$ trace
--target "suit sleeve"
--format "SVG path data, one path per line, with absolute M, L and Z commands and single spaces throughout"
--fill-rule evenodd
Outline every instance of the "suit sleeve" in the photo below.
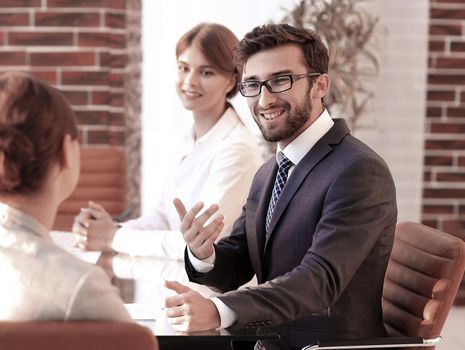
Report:
M 234 290 L 238 288 L 252 279 L 254 272 L 248 254 L 248 247 L 245 230 L 245 216 L 246 206 L 244 206 L 241 214 L 234 224 L 231 235 L 221 240 L 215 247 L 216 257 L 213 269 L 207 273 L 201 273 L 195 270 L 189 259 L 186 248 L 185 253 L 185 259 L 186 271 L 190 280 L 194 282 L 207 285 L 217 291 L 224 292 Z

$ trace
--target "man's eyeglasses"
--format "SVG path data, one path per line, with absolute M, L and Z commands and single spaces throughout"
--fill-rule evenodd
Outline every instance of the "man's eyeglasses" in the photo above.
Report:
M 263 85 L 267 88 L 269 92 L 274 93 L 278 93 L 286 91 L 291 89 L 294 82 L 295 82 L 306 77 L 318 76 L 322 74 L 313 72 L 313 73 L 281 75 L 272 78 L 264 81 L 252 80 L 245 81 L 238 83 L 238 88 L 241 94 L 245 97 L 254 97 L 260 95 Z

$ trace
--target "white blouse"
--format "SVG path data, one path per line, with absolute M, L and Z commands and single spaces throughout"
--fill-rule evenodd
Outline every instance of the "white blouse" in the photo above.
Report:
M 181 223 L 172 201 L 175 197 L 180 198 L 188 210 L 199 201 L 204 201 L 205 208 L 214 203 L 219 205 L 219 213 L 223 214 L 225 226 L 219 238 L 229 234 L 235 219 L 239 217 L 241 209 L 245 202 L 253 177 L 263 161 L 256 140 L 252 134 L 242 122 L 233 108 L 228 108 L 224 114 L 214 126 L 205 135 L 194 141 L 193 130 L 186 136 L 177 156 L 178 162 L 170 173 L 155 211 L 149 215 L 127 222 L 117 231 L 113 241 L 112 247 L 117 251 L 134 255 L 167 257 L 182 260 L 186 244 L 179 229 Z

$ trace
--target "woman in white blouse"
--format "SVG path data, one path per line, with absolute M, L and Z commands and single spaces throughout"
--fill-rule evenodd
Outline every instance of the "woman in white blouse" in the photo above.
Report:
M 183 259 L 185 246 L 185 242 L 179 229 L 180 219 L 173 205 L 173 198 L 180 198 L 189 208 L 199 201 L 203 201 L 206 207 L 216 202 L 222 210 L 216 215 L 224 217 L 224 227 L 220 236 L 228 235 L 245 202 L 253 176 L 263 162 L 255 139 L 228 101 L 237 93 L 237 84 L 241 79 L 242 68 L 234 64 L 233 51 L 238 42 L 237 37 L 227 28 L 221 25 L 212 23 L 201 23 L 184 34 L 177 43 L 176 52 L 178 71 L 178 78 L 176 89 L 183 106 L 192 113 L 193 123 L 192 127 L 182 140 L 180 149 L 175 155 L 177 163 L 170 173 L 155 211 L 149 215 L 126 222 L 120 227 L 115 224 L 108 213 L 99 204 L 91 202 L 76 217 L 73 230 L 87 237 L 86 248 L 92 250 L 114 250 L 135 255 L 146 255 Z
M 78 259 L 54 244 L 49 234 L 59 205 L 74 189 L 79 175 L 79 152 L 78 133 L 74 115 L 61 92 L 25 73 L 0 73 L 0 266 L 1 276 L 0 301 L 0 320 L 110 320 L 131 321 L 129 316 L 116 290 L 105 273 L 101 268 Z

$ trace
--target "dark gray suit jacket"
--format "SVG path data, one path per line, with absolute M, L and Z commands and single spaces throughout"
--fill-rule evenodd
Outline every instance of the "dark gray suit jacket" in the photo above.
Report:
M 371 149 L 351 135 L 344 120 L 335 120 L 335 125 L 324 135 L 295 168 L 283 190 L 273 214 L 269 238 L 265 238 L 265 218 L 277 169 L 276 160 L 272 159 L 263 165 L 256 174 L 248 198 L 241 215 L 235 223 L 231 234 L 216 245 L 216 260 L 213 270 L 204 274 L 196 272 L 186 256 L 186 268 L 191 281 L 209 285 L 225 293 L 219 298 L 238 314 L 238 321 L 235 327 L 245 327 L 265 325 L 278 326 L 288 346 L 298 348 L 319 339 L 333 339 L 384 336 L 385 331 L 382 321 L 381 299 L 384 276 L 392 246 L 397 215 L 394 183 L 389 170 L 384 161 Z M 258 286 L 240 290 L 235 290 L 250 279 L 257 274 Z

